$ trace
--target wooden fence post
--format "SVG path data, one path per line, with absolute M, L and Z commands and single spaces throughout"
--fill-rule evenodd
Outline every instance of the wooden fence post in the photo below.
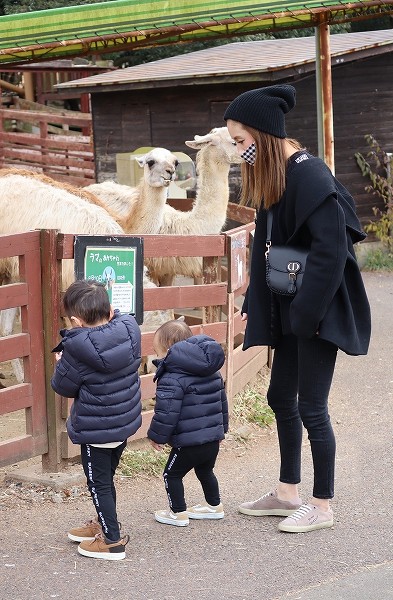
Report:
M 203 284 L 207 284 L 216 283 L 220 281 L 220 259 L 217 257 L 203 257 Z M 202 307 L 202 323 L 213 323 L 219 321 L 221 317 L 220 310 L 220 306 L 212 306 Z
M 233 388 L 234 366 L 234 352 L 235 330 L 234 322 L 235 302 L 235 291 L 243 287 L 246 280 L 246 273 L 247 259 L 246 257 L 247 233 L 244 229 L 235 233 L 226 232 L 226 247 L 228 266 L 228 274 L 227 321 L 227 366 L 226 389 L 230 410 L 232 410 L 233 404 Z
M 44 336 L 44 354 L 48 432 L 48 453 L 42 456 L 42 468 L 44 472 L 59 472 L 66 464 L 62 457 L 61 446 L 61 433 L 64 428 L 64 420 L 61 414 L 61 402 L 52 389 L 50 383 L 54 368 L 54 356 L 51 350 L 56 344 L 60 321 L 60 297 L 61 263 L 57 255 L 57 244 L 58 230 L 41 230 L 42 293 Z

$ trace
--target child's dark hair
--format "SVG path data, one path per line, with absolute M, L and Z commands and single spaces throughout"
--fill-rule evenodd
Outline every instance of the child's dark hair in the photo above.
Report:
M 86 324 L 93 325 L 96 323 L 110 318 L 111 307 L 108 294 L 103 284 L 97 282 L 93 280 L 77 280 L 69 286 L 64 295 L 63 302 L 66 316 L 70 318 L 74 316 L 83 320 Z
M 175 343 L 186 339 L 193 336 L 193 334 L 189 326 L 182 320 L 176 320 L 176 319 L 167 322 L 160 326 L 157 330 L 155 334 L 157 340 L 160 346 L 165 349 L 169 349 Z

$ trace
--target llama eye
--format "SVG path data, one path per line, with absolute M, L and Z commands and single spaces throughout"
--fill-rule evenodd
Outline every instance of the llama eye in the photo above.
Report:
M 175 162 L 175 166 L 176 168 L 179 164 L 179 161 L 176 160 Z
M 151 159 L 152 160 L 148 160 L 147 163 L 148 167 L 149 165 L 149 168 L 152 168 L 154 165 L 156 161 Z

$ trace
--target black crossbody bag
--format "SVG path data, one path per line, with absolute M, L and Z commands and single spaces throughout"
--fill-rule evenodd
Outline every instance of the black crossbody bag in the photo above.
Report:
M 292 296 L 300 289 L 306 264 L 308 252 L 304 249 L 288 246 L 272 246 L 271 241 L 271 237 L 273 218 L 272 212 L 270 209 L 267 214 L 267 225 L 266 248 L 265 254 L 266 260 L 266 279 L 268 287 L 275 293 L 283 295 Z

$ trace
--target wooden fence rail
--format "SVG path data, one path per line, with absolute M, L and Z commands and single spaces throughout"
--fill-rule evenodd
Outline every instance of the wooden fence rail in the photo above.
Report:
M 94 151 L 91 134 L 92 126 L 91 114 L 75 113 L 75 116 L 47 113 L 36 111 L 13 109 L 0 109 L 0 167 L 21 167 L 41 172 L 59 181 L 64 181 L 77 186 L 87 185 L 96 181 Z M 72 133 L 69 128 L 75 128 L 74 135 L 61 135 L 61 133 Z M 16 131 L 10 130 L 10 124 L 14 124 Z

